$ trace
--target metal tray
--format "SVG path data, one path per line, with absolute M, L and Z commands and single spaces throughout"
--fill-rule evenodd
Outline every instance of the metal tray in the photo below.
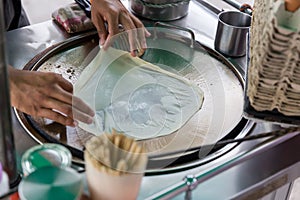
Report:
M 148 48 L 142 58 L 175 73 L 179 74 L 197 83 L 204 91 L 206 95 L 204 104 L 202 109 L 197 113 L 179 130 L 167 136 L 146 140 L 138 141 L 146 145 L 149 155 L 159 155 L 159 154 L 196 146 L 214 143 L 221 140 L 232 138 L 242 138 L 249 132 L 254 123 L 242 117 L 243 107 L 244 81 L 237 69 L 225 58 L 222 55 L 194 40 L 192 31 L 155 28 L 149 31 L 152 32 L 152 36 L 147 39 Z M 61 43 L 51 46 L 41 53 L 37 55 L 29 62 L 25 65 L 24 70 L 50 71 L 61 74 L 65 78 L 74 84 L 87 63 L 85 59 L 90 52 L 98 46 L 98 37 L 96 32 L 89 32 L 71 38 Z M 76 162 L 83 164 L 83 159 L 84 143 L 92 135 L 84 131 L 70 127 L 66 127 L 50 120 L 41 118 L 33 117 L 15 110 L 18 119 L 28 134 L 39 143 L 51 142 L 61 144 L 69 148 L 73 155 Z M 238 144 L 230 144 L 212 151 L 209 149 L 202 155 L 196 155 L 191 152 L 170 158 L 157 158 L 154 160 L 149 160 L 146 175 L 152 175 L 183 170 L 204 164 L 221 156 L 236 146 Z M 176 66 L 176 62 L 181 64 Z

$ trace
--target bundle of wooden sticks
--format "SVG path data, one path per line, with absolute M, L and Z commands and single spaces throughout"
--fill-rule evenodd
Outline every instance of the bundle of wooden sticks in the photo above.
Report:
M 128 173 L 143 173 L 147 162 L 147 156 L 143 147 L 137 144 L 135 140 L 113 130 L 111 134 L 105 133 L 98 136 L 94 136 L 88 141 L 86 145 L 85 156 L 85 160 L 91 162 L 93 166 L 103 173 L 107 173 L 113 175 L 122 175 Z

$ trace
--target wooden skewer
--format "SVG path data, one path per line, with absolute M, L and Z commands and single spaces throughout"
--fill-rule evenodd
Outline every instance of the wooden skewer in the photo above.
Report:
M 110 152 L 108 148 L 106 147 L 104 147 L 104 156 L 103 161 L 104 159 L 105 164 L 107 167 L 111 167 L 111 163 Z
M 133 152 L 131 160 L 130 161 L 132 169 L 136 163 L 138 159 L 141 155 L 142 149 L 140 146 L 137 146 L 136 150 Z
M 119 160 L 119 161 L 117 165 L 117 168 L 116 169 L 121 172 L 125 172 L 127 170 L 127 166 L 125 161 L 126 160 L 123 159 Z
M 129 153 L 130 151 L 130 149 L 133 143 L 134 143 L 134 139 L 127 139 L 127 140 L 124 144 L 124 150 L 128 151 Z
M 113 144 L 111 148 L 110 148 L 112 152 L 112 165 L 113 167 L 117 167 L 117 163 L 119 159 L 120 150 L 119 147 L 120 143 L 120 139 L 119 135 L 114 135 L 113 142 L 114 146 Z

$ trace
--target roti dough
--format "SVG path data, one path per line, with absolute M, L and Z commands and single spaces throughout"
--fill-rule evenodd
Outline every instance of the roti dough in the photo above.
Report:
M 74 92 L 75 96 L 79 97 L 95 110 L 94 124 L 86 124 L 79 122 L 79 127 L 93 134 L 98 135 L 104 132 L 110 132 L 114 129 L 136 139 L 147 139 L 170 134 L 174 132 L 184 125 L 201 107 L 204 99 L 203 93 L 201 89 L 190 81 L 182 77 L 160 68 L 137 57 L 133 57 L 127 52 L 115 49 L 110 47 L 108 50 L 101 50 L 85 69 L 74 86 Z

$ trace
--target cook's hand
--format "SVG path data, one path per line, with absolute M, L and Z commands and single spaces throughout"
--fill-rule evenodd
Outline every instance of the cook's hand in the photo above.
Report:
M 71 83 L 66 80 L 59 74 L 33 71 L 18 70 L 10 67 L 8 69 L 10 84 L 10 88 L 11 104 L 19 110 L 32 116 L 43 117 L 53 120 L 64 125 L 75 126 L 77 120 L 87 123 L 91 123 L 94 112 L 80 99 L 72 95 L 73 87 Z
M 121 24 L 126 31 L 134 29 L 134 31 L 129 31 L 129 40 L 131 53 L 135 56 L 135 50 L 140 50 L 137 48 L 146 48 L 146 42 L 145 37 L 150 36 L 150 33 L 146 29 L 140 20 L 137 18 L 126 9 L 120 0 L 91 0 L 91 17 L 92 21 L 97 29 L 100 39 L 100 43 L 105 48 L 109 46 L 109 42 L 111 37 L 119 32 L 119 24 Z M 105 23 L 107 23 L 107 29 L 105 24 Z M 137 40 L 139 44 L 136 44 Z
M 286 9 L 289 11 L 294 12 L 299 9 L 300 5 L 300 0 L 285 0 L 286 5 Z

